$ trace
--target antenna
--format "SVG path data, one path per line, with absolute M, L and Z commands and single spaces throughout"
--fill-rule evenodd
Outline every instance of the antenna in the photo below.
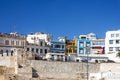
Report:
M 13 32 L 15 32 L 15 26 L 13 25 L 14 26 L 10 25 L 10 33 Z
M 15 24 L 13 27 L 13 32 L 15 32 Z

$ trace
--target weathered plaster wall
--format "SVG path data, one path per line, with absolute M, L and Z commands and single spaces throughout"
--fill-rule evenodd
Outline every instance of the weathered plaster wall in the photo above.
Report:
M 81 73 L 86 73 L 87 70 L 85 69 L 87 69 L 86 64 L 87 63 L 81 63 L 77 62 L 79 63 L 67 62 L 56 62 L 42 61 L 33 61 L 35 60 L 31 61 L 32 65 L 32 69 L 33 68 L 35 69 L 38 76 L 38 77 L 43 78 L 54 78 L 61 79 L 59 78 L 63 79 L 61 78 L 66 79 L 64 78 L 69 79 L 75 79 L 75 80 L 79 78 Z M 89 64 L 89 70 L 88 68 L 90 74 L 91 71 L 92 72 L 94 73 L 99 72 L 100 67 L 99 64 L 91 64 L 93 63 Z

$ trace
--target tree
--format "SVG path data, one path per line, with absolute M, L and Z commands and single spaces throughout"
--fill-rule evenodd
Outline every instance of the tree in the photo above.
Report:
M 115 55 L 120 58 L 120 49 L 117 54 Z

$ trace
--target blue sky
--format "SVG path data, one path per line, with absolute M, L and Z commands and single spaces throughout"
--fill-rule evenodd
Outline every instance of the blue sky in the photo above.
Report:
M 32 32 L 43 32 L 47 33 L 52 34 L 54 38 L 56 38 L 60 36 L 69 36 L 67 37 L 71 39 L 75 36 L 77 36 L 77 37 L 81 34 L 87 34 L 92 32 L 96 34 L 100 38 L 104 38 L 105 36 L 105 32 L 109 30 L 115 30 L 120 29 L 120 0 L 0 0 L 0 32 L 3 32 L 8 33 L 12 31 L 15 31 L 21 34 L 25 34 L 25 35 Z

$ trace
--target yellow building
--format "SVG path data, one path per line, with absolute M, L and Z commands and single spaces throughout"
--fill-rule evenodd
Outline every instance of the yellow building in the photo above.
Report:
M 72 54 L 76 54 L 77 52 L 77 43 L 76 39 L 72 39 L 74 40 L 66 40 L 66 54 L 68 55 Z

